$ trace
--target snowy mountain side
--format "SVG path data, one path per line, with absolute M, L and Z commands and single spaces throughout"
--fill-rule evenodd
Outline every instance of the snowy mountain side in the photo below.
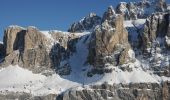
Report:
M 127 3 L 128 2 L 122 2 L 115 7 L 109 6 L 104 13 L 103 16 L 99 16 L 93 13 L 91 13 L 86 17 L 76 23 L 72 24 L 67 33 L 66 32 L 55 30 L 43 31 L 33 26 L 30 26 L 26 28 L 15 25 L 12 25 L 6 28 L 4 32 L 4 38 L 3 43 L 0 43 L 0 99 L 4 100 L 7 99 L 17 99 L 21 100 L 25 99 L 36 100 L 36 99 L 49 100 L 96 100 L 170 100 L 170 41 L 170 12 L 168 11 L 169 7 L 164 0 L 144 0 L 140 1 Z

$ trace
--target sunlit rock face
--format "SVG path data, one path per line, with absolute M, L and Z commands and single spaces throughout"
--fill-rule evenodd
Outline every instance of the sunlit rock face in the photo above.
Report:
M 138 18 L 145 18 L 152 14 L 152 13 L 157 12 L 164 12 L 168 11 L 166 2 L 164 1 L 166 0 L 142 0 L 144 1 L 132 2 L 127 3 L 125 2 L 120 2 L 116 8 L 116 13 L 121 14 L 124 16 L 125 20 L 134 20 Z
M 32 26 L 27 27 L 29 28 L 25 28 L 18 26 L 10 26 L 5 30 L 4 37 L 4 44 L 2 45 L 4 54 L 4 59 L 2 63 L 0 64 L 3 66 L 14 65 L 18 65 L 33 71 L 33 72 L 38 73 L 44 72 L 46 70 L 55 70 L 57 73 L 60 66 L 61 61 L 68 59 L 72 52 L 75 52 L 75 47 L 76 41 L 80 37 L 71 33 L 66 33 L 58 31 L 51 31 L 47 32 L 41 31 L 37 28 Z M 70 68 L 69 64 L 65 64 L 67 65 L 65 69 Z
M 4 66 L 12 64 L 14 65 L 19 64 L 19 65 L 29 69 L 34 69 L 39 66 L 48 66 L 50 65 L 50 61 L 49 56 L 47 52 L 47 49 L 46 44 L 50 44 L 47 41 L 46 37 L 40 32 L 39 31 L 37 28 L 33 27 L 28 27 L 27 29 L 17 26 L 10 26 L 5 30 L 4 37 L 4 45 L 6 53 L 5 61 L 3 62 Z M 43 69 L 37 69 L 35 72 L 41 71 Z
M 115 65 L 127 63 L 127 57 L 128 59 L 127 51 L 129 50 L 128 37 L 128 33 L 126 29 L 124 28 L 123 23 L 124 19 L 122 15 L 116 15 L 112 7 L 109 7 L 107 11 L 104 13 L 103 17 L 103 21 L 101 25 L 96 26 L 92 34 L 92 37 L 91 42 L 89 46 L 89 57 L 88 57 L 90 64 L 94 65 L 94 66 L 96 69 L 105 68 L 105 64 L 108 63 Z

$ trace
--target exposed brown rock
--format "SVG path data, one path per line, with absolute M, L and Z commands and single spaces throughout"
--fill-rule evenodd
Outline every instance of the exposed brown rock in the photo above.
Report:
M 17 45 L 16 45 L 15 41 L 16 41 L 17 36 L 19 36 L 19 34 L 24 34 L 25 32 L 24 33 L 25 29 L 24 31 L 22 27 L 15 26 L 17 27 L 13 26 L 11 27 L 9 27 L 5 30 L 4 35 L 4 40 L 3 40 L 6 51 L 6 55 L 10 54 L 12 51 L 13 53 L 13 51 Z
M 120 54 L 119 59 L 119 64 L 121 65 L 127 63 L 128 63 L 129 57 L 128 53 L 129 49 L 128 48 L 124 49 Z
M 123 26 L 123 16 L 119 15 L 116 16 L 116 17 L 109 20 L 105 20 L 102 24 L 101 26 L 97 26 L 94 31 L 92 35 L 93 39 L 91 41 L 89 55 L 88 59 L 89 59 L 90 64 L 94 65 L 94 67 L 101 68 L 102 68 L 105 66 L 103 65 L 107 63 L 107 57 L 105 60 L 105 56 L 106 57 L 113 55 L 116 50 L 116 46 L 119 45 L 123 45 L 128 52 L 129 47 L 128 42 L 128 34 L 126 30 Z M 125 61 L 124 58 L 126 58 L 127 54 L 123 53 L 125 54 L 122 54 L 121 61 Z M 125 62 L 121 62 L 122 65 Z M 115 63 L 118 64 L 119 62 Z M 117 61 L 119 61 L 118 59 Z
M 170 94 L 169 96 L 170 92 L 169 93 L 170 90 L 169 89 L 168 82 L 164 82 L 163 85 L 162 92 L 162 96 L 163 100 L 170 100 Z
M 24 67 L 28 69 L 32 70 L 35 72 L 40 72 L 45 69 L 48 69 L 50 66 L 50 59 L 49 54 L 46 49 L 47 49 L 47 46 L 46 46 L 48 43 L 45 36 L 41 33 L 40 34 L 39 30 L 34 27 L 29 27 L 26 29 L 16 26 L 14 27 L 10 27 L 5 30 L 4 40 L 4 44 L 6 51 L 6 55 L 5 60 L 2 65 L 7 66 L 11 64 L 15 65 L 17 64 L 22 67 Z M 43 66 L 47 68 L 38 68 L 38 66 Z

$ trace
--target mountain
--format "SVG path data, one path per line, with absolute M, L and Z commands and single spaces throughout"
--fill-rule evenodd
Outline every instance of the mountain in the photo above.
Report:
M 115 7 L 109 6 L 103 14 L 103 16 L 99 16 L 94 13 L 91 13 L 86 17 L 77 22 L 73 23 L 66 33 L 58 30 L 43 31 L 33 26 L 30 26 L 26 28 L 15 25 L 10 26 L 5 29 L 4 34 L 3 43 L 0 43 L 0 99 L 4 100 L 7 99 L 14 99 L 23 100 L 27 98 L 31 100 L 90 100 L 170 100 L 170 31 L 170 14 L 169 5 L 163 0 L 142 0 L 144 1 L 125 3 L 127 2 L 121 2 Z

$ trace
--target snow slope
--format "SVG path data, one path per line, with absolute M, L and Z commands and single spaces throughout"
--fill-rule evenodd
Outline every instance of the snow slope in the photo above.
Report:
M 69 62 L 72 68 L 72 70 L 71 74 L 67 76 L 63 76 L 63 78 L 70 80 L 75 81 L 82 84 L 86 84 L 97 81 L 99 79 L 100 79 L 101 76 L 97 75 L 95 75 L 92 77 L 91 78 L 87 77 L 87 73 L 90 69 L 93 66 L 87 65 L 85 64 L 87 63 L 85 63 L 87 59 L 88 53 L 88 44 L 90 37 L 91 36 L 89 32 L 86 32 L 79 40 L 79 41 L 76 45 L 76 52 L 70 57 Z
M 5 93 L 4 94 L 8 91 L 17 92 L 23 92 L 30 93 L 34 95 L 42 95 L 53 94 L 57 94 L 62 92 L 68 89 L 79 85 L 78 83 L 72 82 L 68 80 L 66 80 L 60 77 L 59 75 L 55 74 L 51 76 L 47 77 L 43 75 L 39 74 L 34 74 L 30 71 L 26 69 L 24 69 L 16 65 L 17 66 L 9 66 L 0 70 L 0 80 L 1 78 L 0 85 L 0 89 L 1 93 Z
M 146 19 L 138 19 L 136 20 L 128 20 L 124 21 L 124 27 L 134 27 L 134 26 L 138 28 L 141 28 L 144 24 L 146 21 Z
M 128 65 L 134 70 L 130 72 L 126 71 L 122 71 L 122 70 L 117 67 L 119 66 L 110 66 L 111 68 L 115 68 L 115 70 L 111 73 L 106 73 L 103 78 L 96 83 L 96 84 L 100 84 L 104 82 L 108 82 L 110 84 L 117 83 L 117 84 L 121 83 L 125 84 L 132 83 L 159 83 L 160 79 L 160 76 L 159 78 L 155 78 L 155 77 L 159 77 L 154 75 L 150 72 L 143 71 L 140 67 L 137 66 L 141 63 L 138 61 L 134 63 L 129 63 Z
M 107 82 L 110 84 L 117 83 L 115 84 L 122 83 L 126 84 L 131 83 L 160 83 L 158 82 L 169 80 L 170 82 L 170 78 L 164 77 L 160 77 L 152 74 L 152 72 L 146 72 L 144 71 L 140 68 L 134 68 L 135 65 L 139 64 L 139 62 L 137 62 L 134 64 L 131 63 L 130 66 L 133 67 L 133 71 L 131 72 L 123 71 L 118 68 L 119 67 L 109 66 L 116 69 L 111 73 L 107 73 L 103 75 L 96 75 L 93 77 L 89 78 L 86 76 L 84 75 L 83 77 L 83 72 L 78 69 L 75 70 L 79 72 L 74 73 L 75 69 L 74 68 L 73 74 L 71 74 L 69 78 L 75 79 L 74 80 L 74 82 L 69 79 L 63 78 L 56 74 L 49 76 L 48 77 L 40 74 L 33 74 L 32 72 L 22 68 L 18 66 L 10 66 L 6 68 L 1 69 L 0 72 L 0 80 L 1 78 L 0 85 L 0 92 L 4 94 L 8 92 L 8 91 L 13 92 L 23 92 L 30 93 L 33 95 L 42 95 L 55 94 L 59 94 L 69 89 L 73 88 L 78 89 L 83 88 L 83 85 L 88 85 L 101 84 L 105 82 Z M 85 83 L 80 83 L 80 81 L 85 82 L 87 83 L 83 84 Z

